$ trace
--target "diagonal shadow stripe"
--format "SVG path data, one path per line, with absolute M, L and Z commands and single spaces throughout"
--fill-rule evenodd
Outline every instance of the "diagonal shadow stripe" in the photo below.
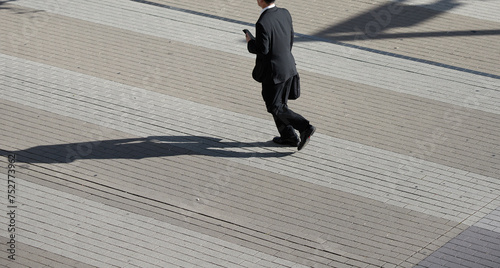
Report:
M 294 34 L 298 37 L 295 42 L 322 42 L 329 43 L 351 48 L 356 49 L 391 57 L 427 64 L 444 68 L 453 70 L 496 79 L 500 79 L 500 75 L 497 75 L 460 67 L 414 57 L 407 56 L 395 53 L 379 50 L 361 46 L 349 44 L 315 36 L 297 33 Z M 153 2 L 145 0 L 131 0 L 131 1 L 144 4 L 165 8 L 176 11 L 224 21 L 251 27 L 255 27 L 255 24 L 211 14 L 196 11 Z
M 460 268 L 479 267 L 500 267 L 500 218 L 496 215 L 500 215 L 500 208 L 497 208 L 479 222 L 465 230 L 457 236 L 453 238 L 439 249 L 432 253 L 419 263 L 415 268 L 446 267 Z M 484 220 L 491 227 L 483 228 L 487 225 L 481 224 Z

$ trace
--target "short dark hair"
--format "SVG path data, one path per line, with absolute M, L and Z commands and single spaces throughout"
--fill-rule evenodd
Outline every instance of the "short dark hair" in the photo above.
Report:
M 275 2 L 275 0 L 264 0 L 267 4 L 271 4 Z

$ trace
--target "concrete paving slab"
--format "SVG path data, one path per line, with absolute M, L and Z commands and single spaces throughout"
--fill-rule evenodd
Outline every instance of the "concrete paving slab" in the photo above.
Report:
M 6 247 L 0 261 L 2 267 L 434 267 L 495 267 L 498 263 L 498 210 L 500 123 L 498 100 L 500 96 L 497 3 L 493 1 L 458 2 L 440 1 L 325 1 L 308 3 L 293 0 L 277 4 L 292 11 L 297 36 L 294 51 L 305 90 L 302 98 L 290 104 L 319 128 L 304 152 L 276 146 L 269 142 L 275 131 L 260 99 L 259 86 L 250 79 L 253 57 L 247 53 L 240 29 L 251 28 L 259 13 L 255 3 L 217 0 L 208 2 L 146 1 L 115 0 L 78 2 L 17 0 L 0 3 L 0 86 L 3 126 L 0 148 L 2 166 L 6 167 L 2 179 L 8 182 L 4 194 L 5 225 L 15 223 L 17 229 L 4 231 L 0 239 Z M 377 30 L 388 10 L 398 11 L 384 29 Z M 15 246 L 15 255 L 5 250 Z

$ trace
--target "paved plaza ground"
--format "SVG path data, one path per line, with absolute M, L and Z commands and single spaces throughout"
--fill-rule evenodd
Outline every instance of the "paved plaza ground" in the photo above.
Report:
M 302 96 L 288 105 L 311 121 L 317 130 L 305 150 L 278 146 L 270 140 L 278 134 L 261 98 L 260 85 L 251 78 L 255 57 L 248 53 L 242 28 L 253 31 L 260 11 L 255 0 L 174 1 L 170 0 L 0 0 L 0 171 L 0 267 L 405 267 L 500 267 L 500 0 L 278 0 L 276 5 L 287 8 L 293 16 L 296 35 L 293 51 L 302 82 Z

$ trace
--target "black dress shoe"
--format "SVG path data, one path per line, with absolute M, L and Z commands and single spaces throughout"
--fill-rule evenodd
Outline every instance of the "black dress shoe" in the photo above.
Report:
M 300 133 L 300 142 L 298 145 L 298 149 L 299 151 L 305 147 L 308 143 L 310 139 L 310 138 L 314 133 L 316 129 L 314 126 L 310 125 L 307 129 Z
M 281 145 L 286 145 L 294 147 L 298 146 L 299 142 L 298 138 L 297 137 L 285 138 L 285 139 L 281 137 L 274 137 L 273 139 L 273 143 L 274 142 Z

